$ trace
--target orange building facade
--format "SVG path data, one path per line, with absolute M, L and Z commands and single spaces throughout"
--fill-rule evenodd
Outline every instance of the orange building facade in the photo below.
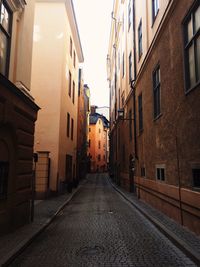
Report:
M 92 106 L 91 109 L 90 119 L 89 130 L 89 147 L 90 167 L 90 171 L 93 172 L 103 172 L 107 171 L 107 167 L 108 153 L 107 154 L 108 146 L 108 134 L 109 124 L 108 120 L 103 116 L 98 113 L 97 114 L 94 106 Z

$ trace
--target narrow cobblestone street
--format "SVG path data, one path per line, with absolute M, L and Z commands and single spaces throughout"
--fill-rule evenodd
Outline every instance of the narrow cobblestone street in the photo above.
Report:
M 127 266 L 146 267 L 159 266 L 172 267 L 197 266 L 189 259 L 177 248 L 131 205 L 127 202 L 114 190 L 105 176 L 101 174 L 89 175 L 87 182 L 66 207 L 57 217 L 54 221 L 10 266 L 15 267 L 39 267 L 52 266 L 56 267 L 73 266 L 111 266 L 115 267 L 120 266 Z

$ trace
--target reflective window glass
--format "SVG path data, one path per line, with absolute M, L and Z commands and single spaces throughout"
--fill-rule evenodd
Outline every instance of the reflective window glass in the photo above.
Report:
M 196 11 L 195 14 L 195 32 L 197 32 L 199 30 L 200 26 L 200 6 L 199 6 Z
M 4 76 L 6 73 L 6 67 L 7 51 L 8 41 L 5 35 L 1 32 L 0 33 L 0 74 L 1 72 Z
M 9 28 L 10 16 L 8 12 L 8 11 L 4 5 L 3 3 L 1 6 L 1 15 L 0 22 L 4 29 L 8 32 L 9 32 Z

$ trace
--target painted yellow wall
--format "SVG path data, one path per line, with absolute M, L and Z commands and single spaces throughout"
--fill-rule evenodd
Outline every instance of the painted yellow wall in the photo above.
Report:
M 51 160 L 50 188 L 55 191 L 60 180 L 65 180 L 65 162 L 66 154 L 73 155 L 73 163 L 75 163 L 76 155 L 77 133 L 77 107 L 78 85 L 78 57 L 76 51 L 76 68 L 73 67 L 73 60 L 69 54 L 71 30 L 66 10 L 65 1 L 62 2 L 40 2 L 36 3 L 35 11 L 33 60 L 32 83 L 32 92 L 38 104 L 41 108 L 36 125 L 35 144 L 35 151 L 49 151 Z M 70 112 L 70 117 L 74 119 L 74 136 L 73 141 L 67 137 L 67 112 Z M 72 81 L 75 80 L 75 104 L 72 103 L 72 97 L 70 98 L 68 94 L 69 74 L 69 68 L 72 75 Z M 73 44 L 73 49 L 75 49 L 74 41 L 72 36 Z
M 34 14 L 34 10 L 35 0 L 27 0 L 25 7 L 22 11 L 13 10 L 13 20 L 12 31 L 11 48 L 10 61 L 9 76 L 9 80 L 13 82 L 13 83 L 20 82 L 30 91 L 31 75 L 32 49 L 33 43 L 33 32 Z

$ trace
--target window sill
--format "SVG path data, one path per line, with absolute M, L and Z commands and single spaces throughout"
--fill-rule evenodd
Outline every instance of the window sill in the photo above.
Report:
M 192 189 L 193 191 L 200 192 L 200 187 L 197 187 L 193 186 Z
M 195 90 L 199 85 L 200 87 L 200 81 L 198 81 L 194 86 L 190 88 L 186 91 L 185 90 L 185 95 L 188 95 L 191 91 Z
M 153 121 L 155 122 L 156 121 L 161 117 L 162 117 L 162 113 L 161 113 L 156 117 L 155 117 Z

